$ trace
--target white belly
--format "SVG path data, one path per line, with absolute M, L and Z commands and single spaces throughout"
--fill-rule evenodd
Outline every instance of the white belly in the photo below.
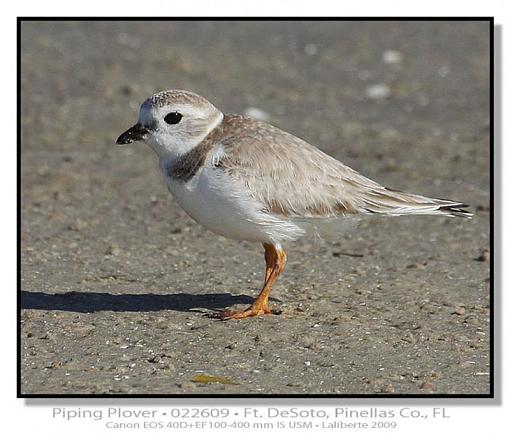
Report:
M 165 176 L 168 187 L 181 207 L 196 221 L 208 229 L 225 237 L 234 239 L 278 244 L 283 241 L 294 240 L 304 235 L 305 230 L 291 221 L 264 213 L 260 204 L 253 199 L 242 185 L 217 168 L 206 165 L 188 182 L 178 181 Z

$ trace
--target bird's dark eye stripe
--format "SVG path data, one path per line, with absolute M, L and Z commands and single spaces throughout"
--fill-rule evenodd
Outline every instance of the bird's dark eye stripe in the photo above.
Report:
M 164 118 L 165 122 L 169 124 L 175 124 L 179 123 L 182 118 L 182 114 L 178 112 L 169 112 Z

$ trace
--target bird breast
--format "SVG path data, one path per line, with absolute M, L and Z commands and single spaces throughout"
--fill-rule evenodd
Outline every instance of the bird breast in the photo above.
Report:
M 165 180 L 170 191 L 178 203 L 194 220 L 213 232 L 231 239 L 278 244 L 283 241 L 294 240 L 305 234 L 304 229 L 284 217 L 279 217 L 265 212 L 263 207 L 251 194 L 245 185 L 230 176 L 226 171 L 213 165 L 209 159 L 192 177 L 185 179 L 175 178 L 168 174 L 168 169 L 175 165 L 168 162 L 160 164 Z

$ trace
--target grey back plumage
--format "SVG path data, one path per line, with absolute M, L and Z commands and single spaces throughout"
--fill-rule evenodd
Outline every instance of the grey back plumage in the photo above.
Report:
M 243 181 L 268 212 L 288 217 L 313 218 L 327 218 L 357 214 L 375 214 L 394 215 L 417 214 L 437 214 L 453 216 L 470 216 L 468 212 L 461 209 L 465 204 L 449 200 L 435 199 L 386 188 L 367 178 L 306 142 L 265 122 L 236 115 L 227 115 L 220 127 L 222 140 L 220 144 L 225 154 L 218 160 L 218 165 L 233 176 Z

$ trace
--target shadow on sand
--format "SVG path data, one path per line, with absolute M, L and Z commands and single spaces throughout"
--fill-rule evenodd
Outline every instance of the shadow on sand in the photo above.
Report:
M 100 311 L 135 312 L 144 312 L 166 310 L 170 310 L 186 312 L 205 312 L 202 310 L 220 310 L 236 304 L 251 304 L 254 299 L 246 295 L 233 295 L 229 293 L 194 294 L 185 293 L 167 294 L 115 294 L 100 292 L 70 292 L 53 294 L 42 292 L 36 292 L 21 290 L 21 309 L 54 310 L 88 313 Z

